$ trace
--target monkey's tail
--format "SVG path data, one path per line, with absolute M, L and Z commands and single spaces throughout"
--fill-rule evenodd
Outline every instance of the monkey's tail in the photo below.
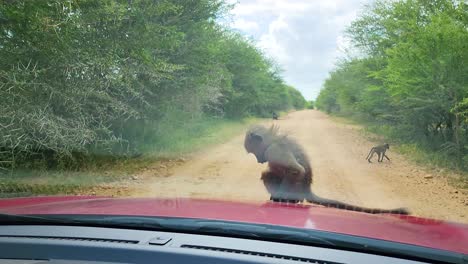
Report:
M 374 214 L 385 214 L 383 213 L 391 214 L 395 214 L 406 215 L 410 214 L 409 210 L 405 208 L 387 209 L 368 208 L 357 206 L 334 200 L 320 197 L 311 192 L 310 191 L 310 195 L 306 199 L 308 202 L 329 207 L 347 210 L 367 213 Z

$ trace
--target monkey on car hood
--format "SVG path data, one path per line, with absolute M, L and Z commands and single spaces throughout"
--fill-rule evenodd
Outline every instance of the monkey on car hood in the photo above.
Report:
M 313 175 L 309 159 L 305 152 L 299 144 L 285 135 L 280 135 L 278 126 L 272 126 L 269 128 L 259 125 L 254 125 L 246 133 L 244 142 L 244 146 L 247 152 L 255 155 L 259 163 L 268 163 L 268 170 L 262 172 L 261 178 L 267 190 L 271 195 L 270 200 L 275 201 L 297 203 L 305 201 L 325 206 L 349 210 L 376 214 L 381 213 L 410 214 L 406 208 L 389 209 L 391 210 L 367 208 L 352 205 L 338 201 L 317 196 L 312 191 L 311 187 Z

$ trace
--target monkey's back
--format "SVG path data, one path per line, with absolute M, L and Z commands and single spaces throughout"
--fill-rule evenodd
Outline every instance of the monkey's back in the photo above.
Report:
M 285 149 L 289 150 L 294 156 L 299 164 L 304 168 L 305 172 L 304 185 L 305 187 L 309 188 L 313 180 L 313 175 L 309 157 L 308 156 L 303 148 L 294 140 L 288 137 L 285 136 L 280 139 L 280 145 Z

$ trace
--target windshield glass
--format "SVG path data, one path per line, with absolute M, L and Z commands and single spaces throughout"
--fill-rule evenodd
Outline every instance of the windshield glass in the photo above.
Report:
M 385 229 L 430 241 L 439 237 L 460 238 L 468 229 L 468 4 L 462 0 L 339 0 L 335 1 L 231 0 L 17 0 L 1 2 L 0 10 L 0 212 L 18 214 L 97 214 L 211 218 L 317 229 L 396 240 L 379 232 Z M 103 197 L 152 199 L 117 200 L 86 207 L 86 200 Z M 329 219 L 346 219 L 351 222 L 334 222 Z

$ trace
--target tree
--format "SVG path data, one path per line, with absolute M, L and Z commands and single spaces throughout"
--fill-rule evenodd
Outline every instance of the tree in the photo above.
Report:
M 18 164 L 34 157 L 56 161 L 62 159 L 74 160 L 77 156 L 98 153 L 126 155 L 141 151 L 141 146 L 149 140 L 158 141 L 157 137 L 182 128 L 184 123 L 205 117 L 223 117 L 236 118 L 251 115 L 263 116 L 270 111 L 288 109 L 299 103 L 301 94 L 293 93 L 294 101 L 288 101 L 289 91 L 270 59 L 256 48 L 254 43 L 216 23 L 217 18 L 227 13 L 227 6 L 223 0 L 171 0 L 163 1 L 141 0 L 53 0 L 35 1 L 20 0 L 3 2 L 0 6 L 0 106 L 0 161 L 14 161 Z
M 434 150 L 442 151 L 462 165 L 463 156 L 467 155 L 468 132 L 464 117 L 464 100 L 468 95 L 468 76 L 466 72 L 466 63 L 468 59 L 468 5 L 462 1 L 440 0 L 435 1 L 423 0 L 401 0 L 399 1 L 378 1 L 367 7 L 365 12 L 353 22 L 347 31 L 355 46 L 364 55 L 340 64 L 329 76 L 317 100 L 317 106 L 328 112 L 340 112 L 344 114 L 360 114 L 366 116 L 372 120 L 391 125 L 393 129 L 398 130 L 402 137 L 419 143 Z

